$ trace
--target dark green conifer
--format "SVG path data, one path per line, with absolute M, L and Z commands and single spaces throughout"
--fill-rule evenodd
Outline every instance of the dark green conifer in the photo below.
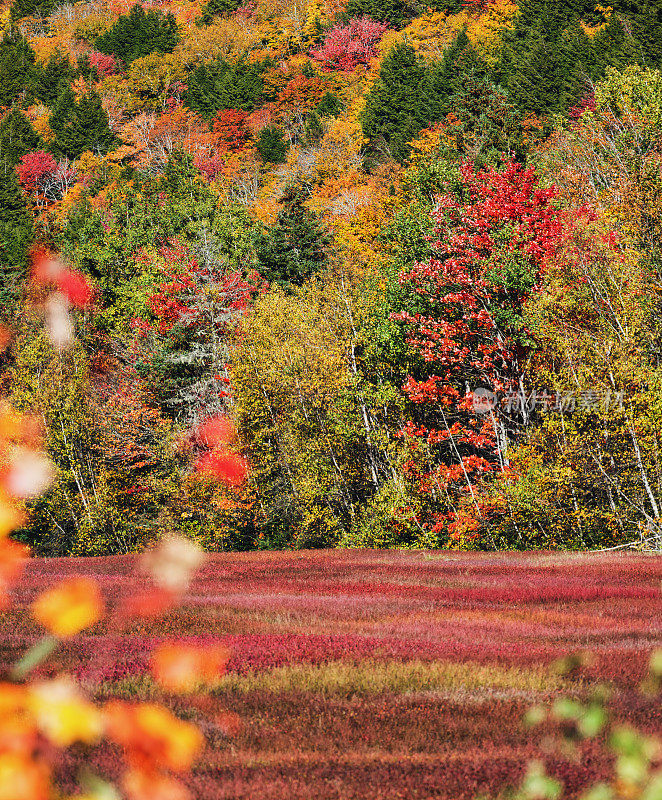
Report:
M 170 154 L 164 170 L 164 177 L 165 187 L 168 195 L 173 196 L 185 194 L 192 189 L 194 184 L 199 184 L 199 172 L 195 167 L 192 159 L 190 155 L 180 150 L 173 150 Z
M 307 117 L 305 123 L 305 132 L 306 140 L 309 144 L 313 144 L 317 142 L 322 138 L 324 131 L 319 117 L 316 112 L 312 111 Z
M 282 131 L 276 126 L 270 125 L 261 130 L 257 140 L 256 147 L 258 153 L 263 161 L 269 163 L 285 163 L 288 146 L 284 140 Z
M 235 11 L 241 3 L 241 0 L 208 0 L 208 2 L 203 6 L 199 23 L 206 25 L 211 24 L 216 17 L 222 14 L 229 14 Z
M 406 20 L 414 16 L 416 12 L 416 5 L 406 0 L 349 0 L 345 8 L 345 18 L 352 18 L 366 15 L 377 21 L 386 22 L 394 28 L 401 27 Z
M 540 115 L 563 112 L 585 92 L 588 75 L 586 64 L 590 59 L 590 43 L 579 22 L 583 7 L 581 2 L 549 0 L 522 0 L 521 13 L 517 16 L 513 29 L 505 34 L 501 60 L 496 71 L 500 81 L 508 90 L 516 106 L 523 112 L 534 112 Z
M 31 94 L 48 107 L 53 108 L 58 99 L 64 90 L 73 80 L 76 71 L 66 55 L 54 50 L 45 65 L 37 64 L 31 83 Z
M 455 93 L 449 100 L 453 121 L 450 125 L 449 132 L 455 142 L 455 150 L 464 158 L 469 158 L 479 166 L 483 166 L 489 163 L 498 164 L 512 156 L 523 158 L 522 141 L 522 130 L 520 117 L 507 94 L 502 88 L 497 86 L 486 76 L 471 72 L 462 76 L 462 80 Z
M 638 59 L 642 65 L 654 68 L 662 68 L 662 0 L 645 0 L 641 2 L 628 2 L 626 9 L 628 24 L 638 50 Z
M 10 10 L 10 18 L 13 22 L 25 17 L 48 17 L 52 12 L 56 4 L 56 0 L 14 0 Z
M 312 275 L 320 270 L 327 260 L 325 249 L 328 244 L 328 238 L 319 224 L 317 216 L 304 206 L 305 196 L 303 189 L 295 184 L 287 188 L 281 200 L 282 207 L 275 225 L 266 235 L 262 233 L 256 237 L 256 252 L 260 265 L 259 270 L 265 279 L 289 291 L 294 286 L 299 286 Z
M 187 107 L 208 118 L 212 118 L 219 110 L 230 109 L 240 109 L 250 113 L 265 99 L 274 99 L 264 97 L 264 86 L 262 74 L 273 63 L 268 60 L 251 64 L 244 59 L 240 59 L 235 63 L 221 59 L 200 65 L 189 76 L 184 101 Z
M 343 106 L 338 96 L 328 91 L 322 96 L 322 97 L 316 108 L 316 112 L 319 117 L 330 116 L 336 116 L 343 110 Z
M 35 131 L 32 125 L 18 107 L 13 107 L 0 124 L 0 163 L 8 168 L 16 166 L 23 155 L 41 148 L 43 144 L 41 138 Z
M 141 5 L 136 4 L 130 10 L 128 14 L 120 16 L 112 27 L 102 35 L 96 39 L 95 46 L 98 51 L 117 57 L 127 64 L 138 58 L 146 56 L 154 52 L 167 53 L 172 52 L 179 40 L 179 35 L 176 20 L 171 13 L 166 14 L 152 9 L 146 13 Z
M 12 28 L 9 32 L 5 33 L 0 43 L 0 106 L 11 106 L 21 95 L 26 94 L 35 70 L 36 57 L 34 52 L 27 41 L 16 29 Z
M 453 42 L 446 50 L 443 57 L 439 63 L 430 65 L 429 92 L 429 117 L 431 121 L 441 119 L 452 110 L 450 98 L 459 92 L 465 77 L 470 74 L 477 78 L 487 73 L 487 67 L 478 54 L 467 36 L 466 29 L 462 29 L 458 34 Z
M 59 157 L 64 156 L 71 159 L 77 158 L 80 154 L 88 150 L 100 154 L 108 152 L 116 142 L 116 138 L 109 127 L 107 114 L 102 106 L 100 97 L 93 91 L 86 93 L 77 104 L 72 89 L 68 86 L 59 99 L 50 118 L 50 125 L 56 137 L 51 147 L 54 154 Z
M 0 189 L 0 318 L 8 320 L 15 316 L 18 311 L 18 298 L 28 262 L 28 250 L 33 238 L 33 225 L 32 218 L 27 208 L 26 201 L 18 183 L 14 169 L 3 166 L 1 170 Z
M 383 60 L 377 80 L 369 93 L 361 119 L 364 134 L 371 142 L 371 146 L 375 151 L 390 155 L 397 160 L 403 162 L 408 158 L 410 150 L 409 143 L 428 123 L 430 116 L 428 71 L 410 44 L 400 43 L 395 45 Z

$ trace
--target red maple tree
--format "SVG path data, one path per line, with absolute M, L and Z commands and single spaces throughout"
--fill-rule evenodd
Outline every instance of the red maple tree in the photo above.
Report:
M 60 199 L 76 180 L 76 171 L 67 160 L 57 162 L 50 153 L 41 150 L 28 153 L 21 157 L 20 161 L 16 168 L 17 177 L 24 190 L 33 196 L 38 206 L 42 206 Z
M 351 71 L 361 64 L 367 64 L 375 57 L 377 44 L 388 27 L 386 23 L 376 22 L 367 16 L 351 19 L 347 25 L 336 25 L 328 33 L 322 46 L 316 50 L 310 52 L 311 57 L 325 68 L 331 70 Z
M 410 308 L 393 316 L 406 326 L 408 343 L 420 358 L 418 373 L 410 376 L 403 388 L 412 404 L 413 415 L 405 427 L 414 455 L 405 469 L 419 492 L 433 499 L 430 524 L 439 532 L 457 523 L 459 502 L 469 496 L 478 517 L 482 514 L 474 486 L 494 470 L 508 470 L 506 446 L 508 434 L 498 403 L 505 393 L 517 388 L 522 378 L 525 359 L 531 343 L 520 313 L 548 258 L 556 251 L 562 226 L 552 202 L 556 190 L 541 188 L 534 172 L 511 161 L 501 170 L 490 168 L 477 171 L 469 162 L 460 167 L 461 190 L 439 197 L 433 217 L 436 224 L 433 257 L 400 275 L 400 283 L 410 291 Z M 473 402 L 475 389 L 479 387 L 496 401 L 481 409 Z
M 247 123 L 248 113 L 242 110 L 232 109 L 225 109 L 219 111 L 213 122 L 212 127 L 213 132 L 217 135 L 217 141 L 219 150 L 236 152 L 244 149 L 250 137 L 250 133 Z

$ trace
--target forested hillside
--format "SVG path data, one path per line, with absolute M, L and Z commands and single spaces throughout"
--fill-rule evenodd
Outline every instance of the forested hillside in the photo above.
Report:
M 20 538 L 42 554 L 107 554 L 142 549 L 164 531 L 180 532 L 212 550 L 327 547 L 600 548 L 660 535 L 662 485 L 662 0 L 619 1 L 608 7 L 581 0 L 434 0 L 226 0 L 157 2 L 16 0 L 3 11 L 0 50 L 0 315 L 8 344 L 0 354 L 0 390 L 14 409 L 41 417 L 56 475 L 49 492 L 29 503 Z

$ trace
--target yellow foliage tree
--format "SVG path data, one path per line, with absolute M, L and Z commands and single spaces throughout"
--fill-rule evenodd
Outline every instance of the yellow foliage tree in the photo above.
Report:
M 406 41 L 421 55 L 428 58 L 438 59 L 462 29 L 466 29 L 467 36 L 479 54 L 487 63 L 492 64 L 497 61 L 502 31 L 512 25 L 512 21 L 518 6 L 509 0 L 494 0 L 481 14 L 473 14 L 466 10 L 454 15 L 448 15 L 444 12 L 429 12 L 415 19 L 406 27 L 400 31 L 387 32 L 379 46 L 381 56 L 385 55 L 396 43 Z

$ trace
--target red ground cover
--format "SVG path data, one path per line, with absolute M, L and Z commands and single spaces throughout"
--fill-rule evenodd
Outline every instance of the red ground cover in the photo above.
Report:
M 324 551 L 317 552 L 226 554 L 211 556 L 177 610 L 161 618 L 122 627 L 104 624 L 62 646 L 55 659 L 56 667 L 71 671 L 106 693 L 139 691 L 153 645 L 165 640 L 227 643 L 231 650 L 230 672 L 249 679 L 275 667 L 345 662 L 352 665 L 406 663 L 412 660 L 516 668 L 512 689 L 498 690 L 487 684 L 467 689 L 461 680 L 438 691 L 360 690 L 340 695 L 311 688 L 268 690 L 264 681 L 253 689 L 226 688 L 210 699 L 205 711 L 191 710 L 182 699 L 167 698 L 182 714 L 213 715 L 225 710 L 237 713 L 243 724 L 228 737 L 208 724 L 209 746 L 191 781 L 198 797 L 273 800 L 369 798 L 470 798 L 482 793 L 494 797 L 518 782 L 526 761 L 537 754 L 541 735 L 524 730 L 521 717 L 532 703 L 548 702 L 556 692 L 581 693 L 597 683 L 608 682 L 615 688 L 610 705 L 617 716 L 648 731 L 661 730 L 659 706 L 636 692 L 653 649 L 662 645 L 662 558 L 639 555 L 492 555 L 404 552 Z M 23 609 L 39 591 L 69 574 L 92 575 L 98 580 L 110 606 L 119 608 L 135 583 L 133 557 L 116 558 L 33 560 L 17 590 L 14 610 L 1 616 L 0 657 L 7 664 L 35 640 L 38 632 Z M 518 690 L 516 674 L 547 667 L 559 657 L 580 651 L 594 654 L 579 683 L 568 678 L 562 688 L 550 680 L 550 691 Z M 550 762 L 550 770 L 566 779 L 569 797 L 576 796 L 588 781 L 605 773 L 606 761 L 595 748 L 587 747 L 579 763 Z M 113 752 L 102 756 L 112 773 Z

